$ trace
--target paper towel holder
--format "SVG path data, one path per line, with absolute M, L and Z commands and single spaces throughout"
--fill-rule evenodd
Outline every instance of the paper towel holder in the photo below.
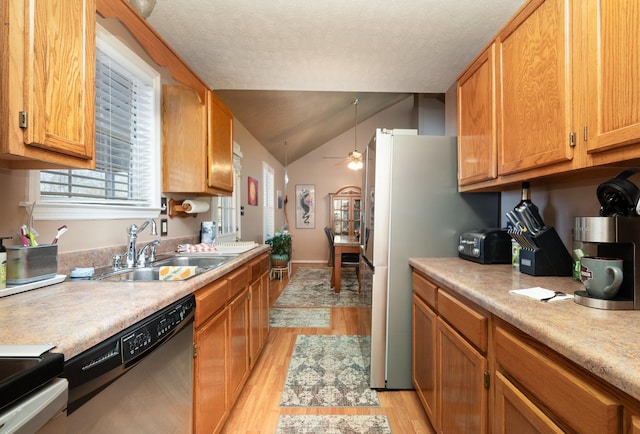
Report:
M 173 199 L 169 199 L 168 214 L 170 218 L 175 217 L 196 217 L 198 213 L 187 213 L 188 209 L 183 206 L 183 200 L 177 201 Z

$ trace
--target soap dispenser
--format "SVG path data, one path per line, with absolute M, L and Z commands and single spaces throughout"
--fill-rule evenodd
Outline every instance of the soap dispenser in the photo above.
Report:
M 6 249 L 3 245 L 3 240 L 12 238 L 10 237 L 0 237 L 0 289 L 6 288 L 7 265 L 7 256 Z

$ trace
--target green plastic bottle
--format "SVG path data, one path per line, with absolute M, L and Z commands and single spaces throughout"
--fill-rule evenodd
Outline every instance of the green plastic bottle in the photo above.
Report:
M 0 237 L 0 289 L 6 288 L 7 264 L 7 256 L 6 249 L 2 243 L 4 239 L 8 239 L 12 237 Z

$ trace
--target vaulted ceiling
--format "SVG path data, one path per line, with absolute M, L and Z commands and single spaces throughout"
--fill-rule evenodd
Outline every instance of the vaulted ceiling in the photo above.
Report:
M 300 157 L 354 126 L 355 118 L 353 100 L 358 99 L 358 118 L 362 121 L 414 93 L 443 93 L 454 83 L 457 77 L 522 4 L 523 0 L 184 0 L 158 0 L 148 21 L 234 113 L 235 117 L 275 156 L 284 164 L 284 141 L 287 145 L 289 163 Z

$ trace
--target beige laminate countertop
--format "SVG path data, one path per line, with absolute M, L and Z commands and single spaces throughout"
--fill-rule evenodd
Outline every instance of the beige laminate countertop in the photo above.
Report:
M 544 303 L 525 296 L 509 293 L 509 290 L 539 287 L 570 293 L 583 288 L 581 284 L 569 277 L 534 277 L 516 271 L 509 265 L 482 265 L 456 258 L 410 258 L 411 266 L 429 276 L 435 283 L 458 293 L 523 331 L 619 389 L 640 400 L 640 338 L 640 311 L 622 311 L 602 310 L 579 305 L 570 299 Z
M 181 282 L 115 282 L 82 280 L 68 281 L 34 290 L 0 298 L 0 344 L 55 344 L 54 352 L 63 353 L 67 360 L 177 300 L 212 282 L 264 252 L 271 247 L 262 245 L 242 254 L 218 268 Z

